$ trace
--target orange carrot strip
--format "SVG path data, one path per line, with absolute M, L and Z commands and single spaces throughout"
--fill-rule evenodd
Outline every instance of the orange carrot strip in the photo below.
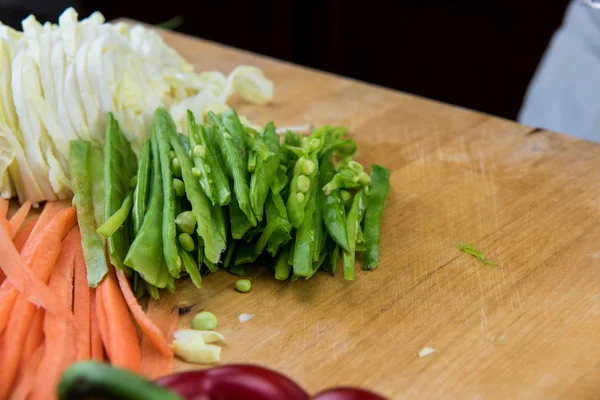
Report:
M 90 314 L 91 310 L 90 298 L 92 289 L 88 286 L 86 266 L 82 248 L 80 240 L 77 245 L 75 256 L 74 301 L 73 305 L 75 321 L 78 325 L 77 344 L 77 356 L 78 360 L 85 360 L 90 358 L 91 354 L 91 318 Z
M 43 400 L 52 398 L 63 371 L 73 362 L 77 359 L 77 349 L 74 345 L 76 332 L 73 328 L 68 326 L 62 318 L 51 314 L 47 314 L 44 321 L 44 332 L 46 339 L 46 349 L 41 364 L 43 368 L 38 371 L 34 387 L 30 397 L 31 400 Z M 73 303 L 73 290 L 74 268 L 76 256 L 81 240 L 78 228 L 74 227 L 69 233 L 63 242 L 61 253 L 50 278 L 49 286 L 58 296 L 61 303 L 70 310 Z
M 4 198 L 0 198 L 0 215 L 4 216 L 6 217 L 9 207 L 9 200 Z
M 39 222 L 35 227 L 32 233 L 34 235 L 43 230 L 46 225 L 61 211 L 71 206 L 70 201 L 64 200 L 62 201 L 58 201 L 46 202 L 40 215 Z
M 44 229 L 35 234 L 35 227 L 23 250 L 24 255 L 22 260 L 17 254 L 12 241 L 0 244 L 8 249 L 0 248 L 0 254 L 14 250 L 13 256 L 18 257 L 13 263 L 20 263 L 27 262 L 30 268 L 35 266 L 33 275 L 44 283 L 47 283 L 61 248 L 61 238 L 77 223 L 75 210 L 70 207 L 57 213 Z M 44 289 L 32 287 L 33 283 L 23 285 L 23 279 L 28 280 L 27 273 L 32 271 L 28 268 L 21 270 L 17 267 L 15 271 L 21 274 L 14 283 L 6 270 L 15 266 L 3 258 L 0 262 L 0 267 L 9 278 L 2 285 L 0 292 L 0 333 L 4 331 L 8 320 L 7 316 L 13 308 L 18 293 L 16 289 L 25 294 L 31 301 L 40 306 L 47 307 L 37 299 L 31 299 L 31 295 L 39 295 L 39 290 L 47 290 L 46 286 Z
M 34 228 L 36 224 L 40 217 L 35 217 L 31 219 L 15 237 L 13 240 L 13 242 L 17 250 L 17 251 L 21 252 L 24 245 Z
M 5 229 L 0 229 L 0 267 L 7 277 L 0 290 L 0 328 L 0 333 L 4 330 L 16 300 L 18 292 L 22 293 L 27 300 L 38 306 L 45 308 L 48 312 L 67 317 L 70 324 L 75 323 L 70 311 L 64 308 L 57 300 L 55 295 L 46 285 L 52 265 L 56 261 L 60 247 L 61 228 L 68 226 L 62 223 L 66 215 L 57 216 L 58 220 L 54 220 L 47 226 L 45 235 L 48 239 L 45 244 L 46 253 L 38 252 L 40 256 L 40 262 L 36 264 L 36 271 L 32 271 L 18 253 L 12 242 L 8 233 Z M 38 269 L 39 265 L 44 266 L 44 270 Z M 56 234 L 57 229 L 60 233 Z M 63 214 L 67 213 L 66 209 Z M 4 291 L 1 289 L 9 289 Z
M 106 354 L 108 360 L 111 360 L 111 354 L 112 348 L 110 342 L 109 322 L 108 322 L 102 298 L 102 292 L 96 288 L 95 293 L 95 311 L 97 319 L 98 326 L 98 330 L 101 338 L 104 350 Z
M 104 359 L 104 352 L 102 339 L 99 324 L 99 320 L 96 302 L 97 291 L 93 290 L 91 291 L 90 308 L 90 313 L 91 317 L 90 326 L 91 330 L 90 335 L 90 352 L 92 360 L 103 361 Z
M 5 333 L 0 341 L 0 360 L 2 360 L 2 374 L 0 374 L 0 399 L 5 399 L 14 382 L 23 353 L 24 343 L 36 308 L 22 292 L 17 298 L 7 324 Z M 47 290 L 54 294 L 50 305 L 53 309 L 62 311 L 51 311 L 50 306 L 45 309 L 65 319 L 64 325 L 74 326 L 73 318 L 70 307 L 66 307 L 60 299 L 60 295 L 44 284 L 48 279 L 53 267 L 46 267 L 52 257 L 54 261 L 53 265 L 62 265 L 69 262 L 73 264 L 75 247 L 73 243 L 78 237 L 71 231 L 65 239 L 65 245 L 61 246 L 60 239 L 62 235 L 62 229 L 65 225 L 69 209 L 59 212 L 50 224 L 59 226 L 58 243 L 54 243 L 54 248 L 47 249 L 47 258 L 41 258 L 35 266 L 34 272 L 25 267 L 27 271 L 34 273 L 34 282 L 38 282 Z M 14 248 L 11 241 L 9 247 Z M 11 279 L 10 272 L 7 278 Z M 54 258 L 55 253 L 60 253 Z M 6 342 L 9 337 L 11 342 Z M 60 251 L 62 247 L 66 250 Z M 40 267 L 49 268 L 45 270 Z M 3 243 L 1 236 L 0 243 Z M 1 231 L 6 234 L 5 230 Z M 67 257 L 71 258 L 70 262 Z
M 22 204 L 18 210 L 13 214 L 9 221 L 10 232 L 13 239 L 14 239 L 18 232 L 28 215 L 31 208 L 31 202 L 27 201 Z
M 179 318 L 178 307 L 178 299 L 176 294 L 172 294 L 165 290 L 160 294 L 160 299 L 156 300 L 151 298 L 148 304 L 148 316 L 156 326 L 160 326 L 163 335 L 171 343 L 173 334 L 177 327 Z M 173 358 L 173 354 L 167 355 L 161 354 L 145 335 L 142 339 L 142 346 L 141 351 L 142 355 L 141 374 L 148 379 L 153 380 L 162 376 L 167 375 L 172 371 Z
M 107 275 L 99 285 L 97 289 L 101 294 L 101 303 L 107 325 L 109 338 L 108 343 L 104 342 L 111 363 L 117 367 L 123 368 L 135 372 L 139 372 L 140 366 L 140 345 L 135 326 L 124 298 L 118 284 L 114 268 L 111 266 Z
M 117 268 L 116 271 L 120 288 L 122 293 L 133 316 L 137 322 L 142 332 L 159 351 L 165 356 L 169 356 L 173 353 L 160 329 L 150 320 L 137 301 L 134 294 L 131 289 L 128 279 L 123 270 Z
M 9 400 L 26 400 L 32 390 L 36 375 L 42 360 L 45 349 L 45 345 L 41 344 L 32 354 L 29 358 L 23 369 L 20 371 L 16 386 Z
M 43 308 L 39 308 L 35 310 L 31 325 L 27 335 L 23 350 L 23 359 L 27 360 L 28 358 L 43 343 L 44 339 L 44 330 L 43 332 L 44 317 L 45 313 Z

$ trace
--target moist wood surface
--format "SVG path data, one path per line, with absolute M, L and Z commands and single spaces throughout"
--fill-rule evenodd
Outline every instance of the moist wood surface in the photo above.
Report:
M 194 314 L 207 309 L 219 316 L 219 330 L 228 338 L 222 354 L 223 363 L 256 363 L 284 372 L 312 392 L 338 385 L 359 385 L 374 389 L 394 399 L 503 399 L 600 398 L 600 146 L 477 113 L 307 69 L 176 34 L 164 33 L 164 38 L 200 70 L 213 69 L 228 73 L 238 64 L 258 65 L 275 84 L 275 101 L 267 107 L 251 106 L 235 99 L 230 102 L 243 115 L 261 124 L 273 119 L 277 126 L 332 123 L 347 126 L 359 145 L 358 160 L 366 165 L 378 163 L 392 169 L 391 190 L 382 228 L 380 268 L 373 272 L 358 271 L 354 283 L 321 272 L 307 281 L 280 283 L 266 269 L 256 268 L 248 272 L 254 288 L 247 295 L 234 291 L 235 277 L 222 271 L 205 279 L 202 291 L 185 284 L 182 289 L 181 306 L 192 306 L 191 312 L 181 317 L 181 327 L 188 327 Z M 479 262 L 453 245 L 468 241 L 500 265 L 493 267 Z M 421 359 L 418 353 L 426 345 L 437 352 Z M 243 324 L 236 317 L 243 312 L 254 316 Z M 177 361 L 176 370 L 199 367 Z

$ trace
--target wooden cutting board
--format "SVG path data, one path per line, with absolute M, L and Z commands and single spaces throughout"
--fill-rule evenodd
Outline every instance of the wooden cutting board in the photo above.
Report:
M 267 107 L 250 106 L 240 101 L 232 101 L 240 114 L 263 124 L 273 119 L 277 126 L 327 123 L 347 126 L 359 145 L 358 160 L 365 164 L 378 163 L 392 169 L 391 190 L 382 228 L 380 268 L 373 272 L 359 271 L 353 283 L 321 272 L 307 281 L 280 283 L 266 269 L 250 269 L 253 292 L 241 295 L 232 288 L 236 277 L 222 271 L 205 279 L 202 291 L 185 285 L 181 305 L 191 305 L 193 311 L 181 318 L 181 327 L 188 327 L 193 314 L 205 309 L 213 312 L 219 317 L 219 330 L 228 338 L 222 354 L 222 363 L 247 362 L 264 365 L 289 375 L 312 392 L 336 385 L 358 385 L 371 388 L 394 399 L 503 399 L 600 398 L 600 146 L 498 118 L 281 62 L 197 39 L 166 32 L 163 37 L 200 70 L 216 69 L 227 73 L 238 64 L 258 65 L 275 84 L 275 101 Z M 469 242 L 499 263 L 498 267 L 487 266 L 454 247 L 458 242 Z M 418 352 L 428 345 L 437 352 L 420 358 Z M 252 313 L 253 319 L 240 324 L 238 314 Z M 198 367 L 177 362 L 176 370 Z

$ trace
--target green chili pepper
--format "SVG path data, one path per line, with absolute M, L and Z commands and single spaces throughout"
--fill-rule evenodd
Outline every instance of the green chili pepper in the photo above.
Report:
M 379 261 L 380 226 L 390 187 L 390 171 L 379 165 L 373 165 L 371 168 L 371 187 L 369 193 L 369 203 L 366 210 L 365 217 L 365 227 L 364 234 L 366 247 L 364 257 L 364 263 L 363 268 L 374 270 L 377 266 Z

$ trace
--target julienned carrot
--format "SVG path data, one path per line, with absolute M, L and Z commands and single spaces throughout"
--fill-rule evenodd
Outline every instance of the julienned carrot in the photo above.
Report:
M 96 300 L 96 296 L 97 294 L 95 290 L 92 290 L 91 294 L 90 303 L 90 329 L 91 327 L 90 336 L 90 355 L 93 360 L 102 361 L 104 360 L 104 352 L 97 311 Z
M 0 215 L 7 216 L 7 214 L 9 206 L 9 200 L 2 198 L 0 198 Z
M 108 359 L 111 360 L 111 354 L 112 348 L 110 344 L 110 339 L 109 324 L 106 315 L 102 298 L 102 292 L 96 288 L 94 292 L 95 302 L 95 306 L 94 310 L 96 318 L 97 326 L 104 350 Z
M 40 365 L 45 349 L 45 345 L 41 344 L 32 354 L 22 370 L 20 370 L 19 375 L 15 389 L 11 395 L 10 400 L 25 400 L 29 395 L 33 387 L 35 381 L 36 373 Z
M 21 205 L 19 209 L 15 212 L 9 220 L 10 233 L 13 239 L 14 239 L 25 220 L 31 208 L 31 202 L 27 201 Z
M 104 314 L 108 327 L 108 343 L 104 342 L 110 360 L 113 365 L 135 372 L 139 372 L 140 368 L 140 346 L 137 332 L 126 303 L 118 284 L 115 272 L 113 267 L 109 267 L 109 271 L 95 291 L 100 292 L 100 297 Z
M 142 332 L 161 353 L 166 356 L 171 356 L 173 352 L 168 343 L 165 337 L 158 327 L 150 319 L 143 310 L 137 301 L 132 291 L 128 280 L 124 271 L 120 269 L 116 269 L 119 285 L 130 311 L 137 322 Z
M 68 262 L 58 255 L 70 256 L 72 264 L 75 255 L 73 242 L 78 237 L 70 232 L 65 239 L 65 247 L 71 252 L 61 252 L 61 239 L 63 229 L 72 228 L 76 222 L 73 216 L 74 209 L 70 208 L 58 213 L 50 222 L 49 227 L 56 226 L 57 235 L 51 240 L 39 239 L 40 244 L 45 243 L 51 244 L 46 249 L 45 255 L 36 251 L 40 256 L 34 267 L 33 271 L 25 267 L 24 269 L 34 274 L 33 281 L 39 283 L 47 290 L 54 294 L 51 302 L 39 304 L 49 312 L 65 319 L 65 324 L 74 327 L 74 322 L 70 307 L 66 307 L 60 300 L 57 293 L 44 284 L 49 278 L 50 273 L 57 262 L 61 264 Z M 6 327 L 6 331 L 0 340 L 0 362 L 2 366 L 2 374 L 0 374 L 0 399 L 4 399 L 12 386 L 21 360 L 25 340 L 35 312 L 35 305 L 29 301 L 26 290 L 32 291 L 30 287 L 24 287 L 15 302 Z M 5 261 L 3 250 L 2 267 L 7 273 L 8 279 L 18 284 L 21 283 L 26 284 L 25 280 L 13 279 L 10 268 L 6 269 Z M 9 246 L 4 246 L 10 248 L 16 253 L 12 241 L 8 241 Z M 5 244 L 0 236 L 0 245 Z M 5 229 L 1 231 L 6 235 Z M 19 256 L 17 261 L 22 261 Z
M 47 283 L 60 251 L 62 237 L 77 223 L 75 210 L 70 207 L 58 212 L 43 229 L 36 230 L 38 223 L 34 228 L 30 237 L 27 241 L 22 252 L 23 258 L 19 257 L 11 241 L 0 243 L 0 255 L 11 250 L 21 263 L 25 261 L 30 267 L 25 269 L 33 268 L 35 277 L 43 282 Z M 0 334 L 4 331 L 8 320 L 7 316 L 13 308 L 18 294 L 17 290 L 24 293 L 29 299 L 33 288 L 28 285 L 17 287 L 24 282 L 26 271 L 21 271 L 22 277 L 13 283 L 7 269 L 13 267 L 7 258 L 0 261 L 0 267 L 9 278 L 3 283 L 0 289 L 0 296 L 3 300 L 0 304 Z M 47 307 L 31 299 L 30 300 L 40 306 Z M 39 219 L 42 221 L 43 212 Z
M 71 206 L 71 202 L 67 200 L 58 201 L 46 202 L 43 208 L 39 218 L 39 224 L 36 224 L 32 232 L 32 236 L 36 234 L 45 227 L 56 214 L 61 211 Z
M 25 224 L 22 230 L 17 234 L 13 240 L 13 242 L 17 251 L 21 252 L 22 248 L 29 237 L 36 224 L 40 217 L 35 217 Z
M 161 294 L 159 300 L 151 299 L 149 300 L 147 313 L 152 322 L 161 328 L 162 333 L 166 339 L 170 342 L 177 327 L 179 315 L 178 310 L 178 299 L 176 294 L 172 294 L 165 290 Z M 142 339 L 142 355 L 141 374 L 148 379 L 154 379 L 168 374 L 172 371 L 173 358 L 173 354 L 166 356 L 161 354 L 145 335 Z
M 91 355 L 91 320 L 90 316 L 91 308 L 90 300 L 91 294 L 91 290 L 88 285 L 85 261 L 81 244 L 79 241 L 76 248 L 75 259 L 74 298 L 73 305 L 74 315 L 77 325 L 77 360 L 84 360 L 89 359 Z
M 44 339 L 44 333 L 43 329 L 44 319 L 44 315 L 45 313 L 43 308 L 37 308 L 32 320 L 31 325 L 26 338 L 23 350 L 23 354 L 22 358 L 25 360 L 43 343 Z
M 74 329 L 65 324 L 64 319 L 48 313 L 44 320 L 44 332 L 46 339 L 46 348 L 41 364 L 43 368 L 38 370 L 34 387 L 30 397 L 31 400 L 40 400 L 51 399 L 65 368 L 77 359 L 77 349 L 74 345 L 76 338 Z M 70 310 L 73 304 L 73 283 L 76 254 L 82 239 L 76 226 L 69 233 L 63 242 L 60 256 L 56 263 L 49 282 L 49 286 L 58 296 L 61 303 Z
M 56 296 L 46 285 L 49 275 L 48 271 L 41 271 L 37 269 L 33 272 L 21 257 L 14 246 L 6 229 L 0 228 L 0 267 L 8 278 L 2 283 L 2 288 L 8 287 L 7 293 L 0 295 L 1 300 L 0 305 L 0 326 L 5 327 L 17 295 L 12 288 L 13 286 L 26 299 L 36 305 L 42 307 L 48 312 L 67 317 L 69 323 L 73 325 L 74 321 L 70 310 L 65 309 L 57 300 Z M 62 236 L 62 232 L 54 237 L 49 233 L 45 235 L 52 239 L 47 247 L 49 251 L 45 254 L 40 253 L 40 263 L 46 267 L 59 255 L 56 249 L 60 249 L 60 240 L 54 240 Z M 58 221 L 52 220 L 47 232 L 53 232 L 55 224 L 65 228 L 69 224 L 63 223 L 67 218 L 67 214 L 72 215 L 74 209 L 66 209 L 62 216 L 57 216 Z M 15 297 L 10 301 L 11 293 L 15 293 Z

